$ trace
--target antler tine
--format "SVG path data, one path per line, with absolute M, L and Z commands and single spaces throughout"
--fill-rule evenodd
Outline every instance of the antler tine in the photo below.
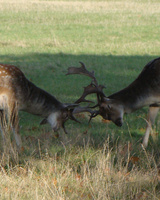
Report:
M 100 114 L 99 110 L 95 111 L 90 115 L 90 117 L 88 124 L 89 123 L 90 123 L 92 119 L 93 118 L 94 118 L 98 115 Z
M 74 102 L 77 103 L 84 102 L 88 102 L 93 103 L 93 101 L 87 100 L 84 98 L 89 94 L 91 94 L 97 92 L 97 90 L 94 86 L 93 88 L 93 85 L 91 84 L 86 87 L 84 87 L 84 91 L 81 97 L 76 101 Z
M 71 113 L 73 114 L 77 114 L 83 112 L 89 112 L 91 115 L 95 113 L 95 111 L 91 110 L 89 106 L 83 107 L 77 106 L 79 107 L 74 108 L 73 112 Z
M 85 73 L 84 75 L 88 76 L 93 79 L 94 82 L 97 87 L 98 85 L 98 83 L 95 77 L 95 72 L 93 71 L 89 72 L 86 68 L 85 64 L 82 62 L 78 62 L 81 64 L 81 68 L 83 68 Z
M 105 96 L 103 92 L 103 88 L 105 88 L 105 87 L 100 85 L 96 87 L 95 85 L 91 83 L 91 84 L 86 87 L 84 87 L 84 91 L 81 97 L 76 101 L 74 102 L 77 103 L 84 102 L 88 102 L 93 103 L 93 101 L 87 100 L 86 101 L 85 97 L 90 94 L 96 93 L 98 95 L 97 99 L 98 97 L 98 102 L 99 100 L 99 94 L 103 95 L 104 96 Z
M 64 131 L 65 134 L 69 134 L 68 133 L 65 127 L 65 121 L 62 125 L 62 127 Z
M 68 69 L 68 73 L 65 75 L 77 74 L 81 74 L 89 77 L 92 78 L 95 83 L 95 85 L 99 86 L 98 85 L 97 80 L 96 80 L 94 71 L 89 72 L 86 68 L 85 64 L 83 62 L 79 62 L 81 65 L 82 66 L 78 68 L 76 67 L 69 67 Z
M 69 119 L 74 121 L 78 123 L 79 123 L 81 122 L 77 120 L 74 116 L 74 114 L 78 114 L 82 112 L 89 112 L 91 115 L 92 116 L 94 117 L 95 111 L 91 110 L 88 106 L 84 107 L 83 107 L 77 106 L 79 107 L 75 107 L 75 108 L 70 110 L 69 113 Z M 66 121 L 63 121 L 62 125 L 63 131 L 64 129 L 65 134 L 69 134 L 68 133 L 65 127 L 65 122 L 68 120 L 64 120 Z
M 91 114 L 90 117 L 89 122 L 90 124 L 91 119 L 95 117 L 100 114 L 99 111 L 100 110 L 91 110 L 89 106 L 83 107 L 79 107 L 81 106 L 74 108 L 73 112 L 71 113 L 73 114 L 77 114 L 83 112 L 87 112 Z

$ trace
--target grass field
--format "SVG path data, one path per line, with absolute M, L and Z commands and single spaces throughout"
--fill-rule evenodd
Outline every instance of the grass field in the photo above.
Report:
M 94 70 L 98 81 L 106 86 L 105 94 L 109 95 L 125 87 L 135 79 L 147 63 L 160 55 L 160 2 L 156 0 L 110 0 L 106 1 L 98 0 L 66 0 L 62 1 L 44 0 L 0 0 L 0 63 L 15 64 L 25 73 L 26 77 L 40 87 L 51 93 L 61 101 L 67 103 L 72 103 L 82 94 L 84 86 L 90 83 L 90 78 L 77 76 L 64 76 L 69 66 L 79 66 L 79 61 L 84 62 L 89 70 Z M 66 128 L 70 134 L 66 135 L 61 130 L 58 134 L 52 133 L 49 126 L 39 127 L 40 118 L 24 113 L 20 113 L 20 121 L 24 150 L 20 156 L 13 152 L 9 152 L 1 147 L 0 164 L 0 199 L 27 200 L 37 199 L 82 200 L 112 200 L 116 199 L 133 200 L 160 199 L 160 153 L 159 146 L 160 142 L 154 143 L 150 137 L 149 147 L 145 150 L 141 145 L 142 137 L 145 131 L 147 107 L 125 117 L 123 128 L 118 128 L 112 123 L 105 123 L 99 116 L 88 126 L 88 115 L 79 115 L 82 124 L 77 124 L 68 120 Z M 157 134 L 160 130 L 160 125 L 157 120 L 155 130 Z M 92 101 L 96 98 L 91 95 Z

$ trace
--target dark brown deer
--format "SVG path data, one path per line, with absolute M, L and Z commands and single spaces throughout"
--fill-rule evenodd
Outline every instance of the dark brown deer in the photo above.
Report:
M 64 130 L 66 134 L 65 125 L 64 127 L 65 122 L 69 119 L 77 121 L 73 115 L 77 113 L 86 111 L 92 113 L 89 108 L 85 107 L 79 108 L 77 103 L 69 104 L 65 104 L 60 102 L 53 96 L 45 91 L 41 89 L 36 86 L 26 78 L 20 69 L 14 66 L 5 64 L 0 64 L 0 114 L 1 130 L 3 138 L 5 138 L 3 133 L 5 128 L 4 120 L 5 116 L 10 125 L 13 130 L 17 146 L 20 148 L 22 145 L 21 138 L 19 133 L 18 116 L 18 111 L 24 111 L 44 118 L 41 123 L 42 124 L 49 123 L 53 131 L 57 131 L 61 126 Z
M 145 134 L 143 139 L 143 143 L 144 147 L 147 147 L 150 133 L 159 109 L 160 103 L 160 58 L 157 58 L 146 65 L 143 70 L 134 82 L 133 82 L 127 87 L 107 97 L 106 97 L 104 93 L 97 88 L 99 88 L 98 84 L 94 84 L 95 89 L 94 93 L 97 93 L 98 97 L 98 102 L 99 110 L 90 117 L 95 117 L 98 113 L 105 119 L 113 121 L 117 126 L 121 127 L 123 124 L 123 115 L 130 113 L 145 106 L 149 106 L 149 112 L 147 122 L 147 126 Z M 69 74 L 77 73 L 82 74 L 82 69 L 77 70 L 77 68 L 72 67 L 71 73 L 69 69 Z M 88 88 L 85 92 L 84 97 L 91 93 L 91 89 Z M 88 71 L 86 70 L 83 74 L 88 76 Z M 95 78 L 90 76 L 95 83 Z M 82 67 L 84 71 L 85 66 L 82 66 Z

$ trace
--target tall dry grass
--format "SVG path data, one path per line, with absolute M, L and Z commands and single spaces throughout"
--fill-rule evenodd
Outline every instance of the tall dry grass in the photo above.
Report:
M 102 148 L 96 150 L 88 146 L 84 147 L 64 146 L 64 149 L 63 153 L 55 153 L 54 156 L 50 156 L 48 152 L 42 153 L 41 146 L 37 147 L 37 153 L 28 157 L 22 153 L 19 157 L 20 162 L 17 164 L 12 164 L 11 159 L 7 164 L 7 162 L 0 165 L 0 195 L 1 199 L 11 199 L 15 200 L 30 199 L 59 199 L 63 200 L 78 199 L 88 199 L 105 200 L 122 199 L 126 200 L 133 199 L 131 200 L 142 199 L 160 199 L 160 171 L 159 167 L 156 163 L 154 156 L 146 152 L 146 150 L 139 146 L 139 155 L 137 156 L 131 155 L 131 144 L 129 143 L 125 145 L 118 144 L 120 145 L 110 147 L 110 142 L 108 139 L 104 144 Z

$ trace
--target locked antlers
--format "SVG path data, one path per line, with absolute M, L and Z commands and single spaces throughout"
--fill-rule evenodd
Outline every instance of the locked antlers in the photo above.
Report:
M 80 109 L 84 110 L 81 112 L 90 112 L 91 114 L 89 122 L 92 118 L 98 116 L 96 115 L 101 115 L 103 118 L 103 112 L 102 114 L 101 109 L 97 110 L 91 110 L 91 108 L 94 108 L 99 107 L 99 109 L 104 97 L 106 97 L 103 91 L 103 88 L 104 90 L 105 86 L 101 85 L 98 84 L 98 82 L 95 77 L 94 71 L 91 72 L 87 70 L 84 64 L 85 63 L 80 62 L 81 66 L 82 67 L 76 68 L 78 67 L 69 67 L 68 69 L 68 73 L 65 75 L 70 75 L 77 74 L 84 75 L 90 77 L 92 80 L 91 84 L 86 87 L 84 87 L 84 91 L 82 95 L 75 103 L 87 102 L 91 103 L 92 101 L 85 99 L 87 95 L 95 93 L 96 95 L 97 93 L 97 104 L 95 106 L 89 107 L 85 107 L 81 108 L 79 107 L 75 108 L 75 111 L 72 111 L 76 113 L 76 109 L 77 110 L 77 114 Z

